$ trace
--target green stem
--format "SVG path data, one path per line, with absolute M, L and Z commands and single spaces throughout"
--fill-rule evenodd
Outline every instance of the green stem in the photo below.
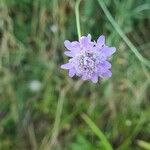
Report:
M 57 137 L 59 130 L 59 126 L 62 113 L 63 107 L 65 96 L 65 91 L 64 90 L 60 93 L 60 97 L 59 97 L 57 106 L 55 119 L 53 131 L 51 139 L 51 145 L 53 145 Z
M 107 139 L 103 132 L 99 129 L 96 125 L 86 114 L 82 114 L 82 116 L 81 116 L 83 119 L 95 134 L 100 140 L 103 145 L 103 148 L 106 150 L 113 150 L 113 149 L 110 143 Z
M 137 142 L 140 147 L 146 150 L 150 150 L 150 143 L 146 142 L 142 140 L 138 140 L 138 142 Z
M 104 12 L 106 16 L 114 28 L 122 38 L 131 50 L 135 55 L 141 62 L 142 63 L 147 66 L 150 67 L 150 61 L 145 58 L 139 53 L 137 49 L 132 43 L 129 39 L 124 33 L 121 29 L 120 27 L 116 22 L 107 8 L 103 0 L 98 0 L 99 4 Z
M 76 20 L 76 24 L 77 28 L 78 38 L 82 37 L 81 36 L 80 22 L 79 11 L 79 7 L 81 0 L 77 0 L 75 7 L 75 12 Z

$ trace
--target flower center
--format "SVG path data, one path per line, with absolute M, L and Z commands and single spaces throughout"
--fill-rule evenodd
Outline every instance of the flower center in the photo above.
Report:
M 96 70 L 96 53 L 93 53 L 93 50 L 92 52 L 88 50 L 89 51 L 85 51 L 76 56 L 75 59 L 76 64 L 75 66 L 76 70 L 79 74 L 83 74 L 84 73 L 89 77 L 93 76 L 92 75 Z

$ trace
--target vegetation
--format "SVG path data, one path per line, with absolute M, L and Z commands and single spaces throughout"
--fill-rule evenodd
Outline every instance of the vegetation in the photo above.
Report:
M 106 37 L 108 45 L 116 46 L 117 51 L 111 59 L 113 76 L 109 79 L 104 79 L 95 85 L 91 82 L 84 82 L 78 78 L 69 78 L 66 71 L 60 69 L 60 65 L 66 62 L 67 57 L 63 55 L 65 49 L 63 43 L 67 39 L 71 41 L 78 39 L 76 27 L 75 10 L 76 0 L 0 0 L 0 150 L 113 150 L 150 150 L 150 84 L 149 66 L 150 50 L 150 0 L 82 0 L 80 6 L 80 17 L 81 31 L 82 35 L 86 35 L 90 33 L 94 39 L 98 38 L 103 33 Z

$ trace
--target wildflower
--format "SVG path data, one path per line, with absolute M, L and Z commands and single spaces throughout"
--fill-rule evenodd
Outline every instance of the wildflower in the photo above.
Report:
M 111 69 L 111 64 L 108 62 L 108 58 L 116 51 L 116 48 L 114 47 L 109 47 L 105 45 L 105 38 L 102 34 L 97 40 L 97 42 L 93 41 L 91 41 L 91 36 L 90 34 L 87 36 L 83 36 L 78 40 L 80 41 L 75 41 L 71 42 L 67 40 L 64 43 L 64 44 L 67 49 L 64 54 L 70 58 L 68 63 L 61 65 L 61 68 L 69 70 L 69 76 L 72 77 L 76 75 L 80 77 L 84 80 L 90 80 L 94 83 L 96 83 L 98 82 L 98 78 L 111 77 L 112 73 L 110 69 Z

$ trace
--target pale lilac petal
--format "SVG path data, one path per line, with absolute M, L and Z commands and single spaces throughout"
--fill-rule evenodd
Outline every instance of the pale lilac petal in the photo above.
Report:
M 114 52 L 115 54 L 116 48 L 114 47 L 103 47 L 101 51 L 108 57 L 110 57 Z
M 88 79 L 87 75 L 83 74 L 82 79 L 83 80 L 88 80 Z
M 82 49 L 87 49 L 90 50 L 93 46 L 94 44 L 95 43 L 91 41 L 91 35 L 90 34 L 87 36 L 82 36 L 79 40 L 79 41 L 81 45 Z
M 72 47 L 71 51 L 75 54 L 74 55 L 78 54 L 81 50 L 80 43 L 76 41 L 75 41 L 71 43 Z
M 64 54 L 69 57 L 74 57 L 76 55 L 71 51 L 65 51 Z
M 97 43 L 97 44 L 99 47 L 103 47 L 101 46 L 105 45 L 105 37 L 106 36 L 102 35 L 98 38 Z
M 75 41 L 71 43 L 72 47 L 78 49 L 80 48 L 80 43 L 76 41 Z
M 69 70 L 69 76 L 72 77 L 76 74 L 76 70 L 73 68 Z
M 61 68 L 64 69 L 70 69 L 74 66 L 70 63 L 65 64 L 61 65 Z
M 89 44 L 90 41 L 88 37 L 84 36 L 82 36 L 79 41 L 80 41 L 81 45 L 84 45 L 82 46 Z
M 97 83 L 98 81 L 98 76 L 96 75 L 94 75 L 91 79 L 93 83 Z
M 64 43 L 65 47 L 69 50 L 73 49 L 72 48 L 71 42 L 68 40 L 67 39 Z
M 109 70 L 106 71 L 101 74 L 102 77 L 111 77 L 112 76 L 112 72 Z
M 91 35 L 89 33 L 88 36 L 84 36 L 80 37 L 79 42 L 85 44 L 83 43 L 90 42 L 91 42 Z
M 107 61 L 106 61 L 102 63 L 101 62 L 101 67 L 105 68 L 106 69 L 110 69 L 111 68 L 111 64 Z
M 71 42 L 67 40 L 64 42 L 65 47 L 69 50 L 72 51 L 74 51 L 74 53 L 78 53 L 81 48 L 80 47 L 80 43 L 76 41 Z
M 102 52 L 100 50 L 99 55 L 99 61 L 102 62 L 106 61 L 107 58 L 106 55 Z

